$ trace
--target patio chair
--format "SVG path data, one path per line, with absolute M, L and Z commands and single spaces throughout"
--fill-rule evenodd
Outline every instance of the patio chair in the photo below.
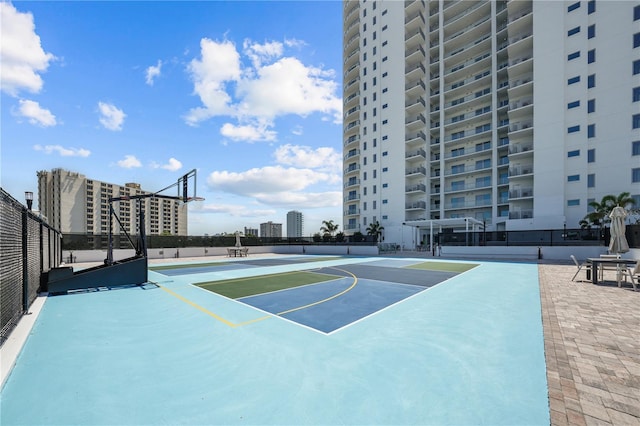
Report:
M 640 286 L 640 260 L 638 261 L 637 261 L 635 265 L 629 266 L 627 268 L 626 272 L 629 276 L 631 283 L 633 287 L 634 291 L 637 291 Z
M 574 255 L 570 255 L 571 258 L 575 264 L 577 268 L 577 270 L 572 279 L 574 282 L 576 277 L 583 267 L 587 270 L 591 270 L 591 265 L 587 262 L 580 263 L 576 258 Z
M 610 270 L 616 271 L 618 282 L 620 277 L 621 273 L 620 265 L 611 265 L 601 264 L 599 268 L 599 279 L 600 281 L 604 280 L 604 273 L 605 269 Z M 599 258 L 619 259 L 621 256 L 618 254 L 601 254 Z

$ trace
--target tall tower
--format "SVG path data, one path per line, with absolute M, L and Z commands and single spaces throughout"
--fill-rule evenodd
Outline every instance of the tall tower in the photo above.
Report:
M 442 226 L 486 225 L 489 230 L 541 229 L 575 227 L 588 211 L 588 202 L 627 191 L 640 202 L 640 9 L 637 2 L 613 1 L 538 2 L 529 0 L 511 1 L 416 1 L 345 1 L 343 12 L 344 205 L 343 220 L 346 233 L 363 232 L 369 224 L 378 221 L 385 227 L 386 242 L 399 242 L 411 234 L 414 242 Z
M 287 212 L 287 238 L 298 238 L 303 236 L 303 214 L 296 210 Z

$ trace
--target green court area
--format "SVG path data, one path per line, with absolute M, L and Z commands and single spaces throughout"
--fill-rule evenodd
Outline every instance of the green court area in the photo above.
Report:
M 231 262 L 206 262 L 208 263 L 186 264 L 180 264 L 162 265 L 158 265 L 150 266 L 149 269 L 153 271 L 172 270 L 186 268 L 192 268 L 196 267 L 200 268 L 205 267 L 213 267 L 229 265 Z
M 196 283 L 195 285 L 212 292 L 234 299 L 292 288 L 300 286 L 333 280 L 337 278 L 336 276 L 303 271 L 301 272 L 292 272 L 251 277 Z
M 407 268 L 426 270 L 441 271 L 462 273 L 474 268 L 479 264 L 463 263 L 435 262 L 429 261 L 407 266 Z

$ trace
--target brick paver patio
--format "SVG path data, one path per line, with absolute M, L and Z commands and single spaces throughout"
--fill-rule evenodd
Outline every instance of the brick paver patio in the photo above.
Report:
M 539 272 L 550 404 L 551 425 L 640 425 L 640 292 L 634 292 L 629 284 L 620 288 L 610 282 L 600 285 L 594 285 L 590 282 L 571 282 L 577 268 L 573 265 L 539 264 Z M 582 271 L 576 279 L 586 279 Z

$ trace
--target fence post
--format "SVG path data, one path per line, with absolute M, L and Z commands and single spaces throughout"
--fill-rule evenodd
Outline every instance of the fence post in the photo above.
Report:
M 28 223 L 27 225 L 28 217 L 28 213 L 26 208 L 22 208 L 22 261 L 23 283 L 23 313 L 27 313 L 29 308 L 28 293 L 29 288 L 28 259 Z

